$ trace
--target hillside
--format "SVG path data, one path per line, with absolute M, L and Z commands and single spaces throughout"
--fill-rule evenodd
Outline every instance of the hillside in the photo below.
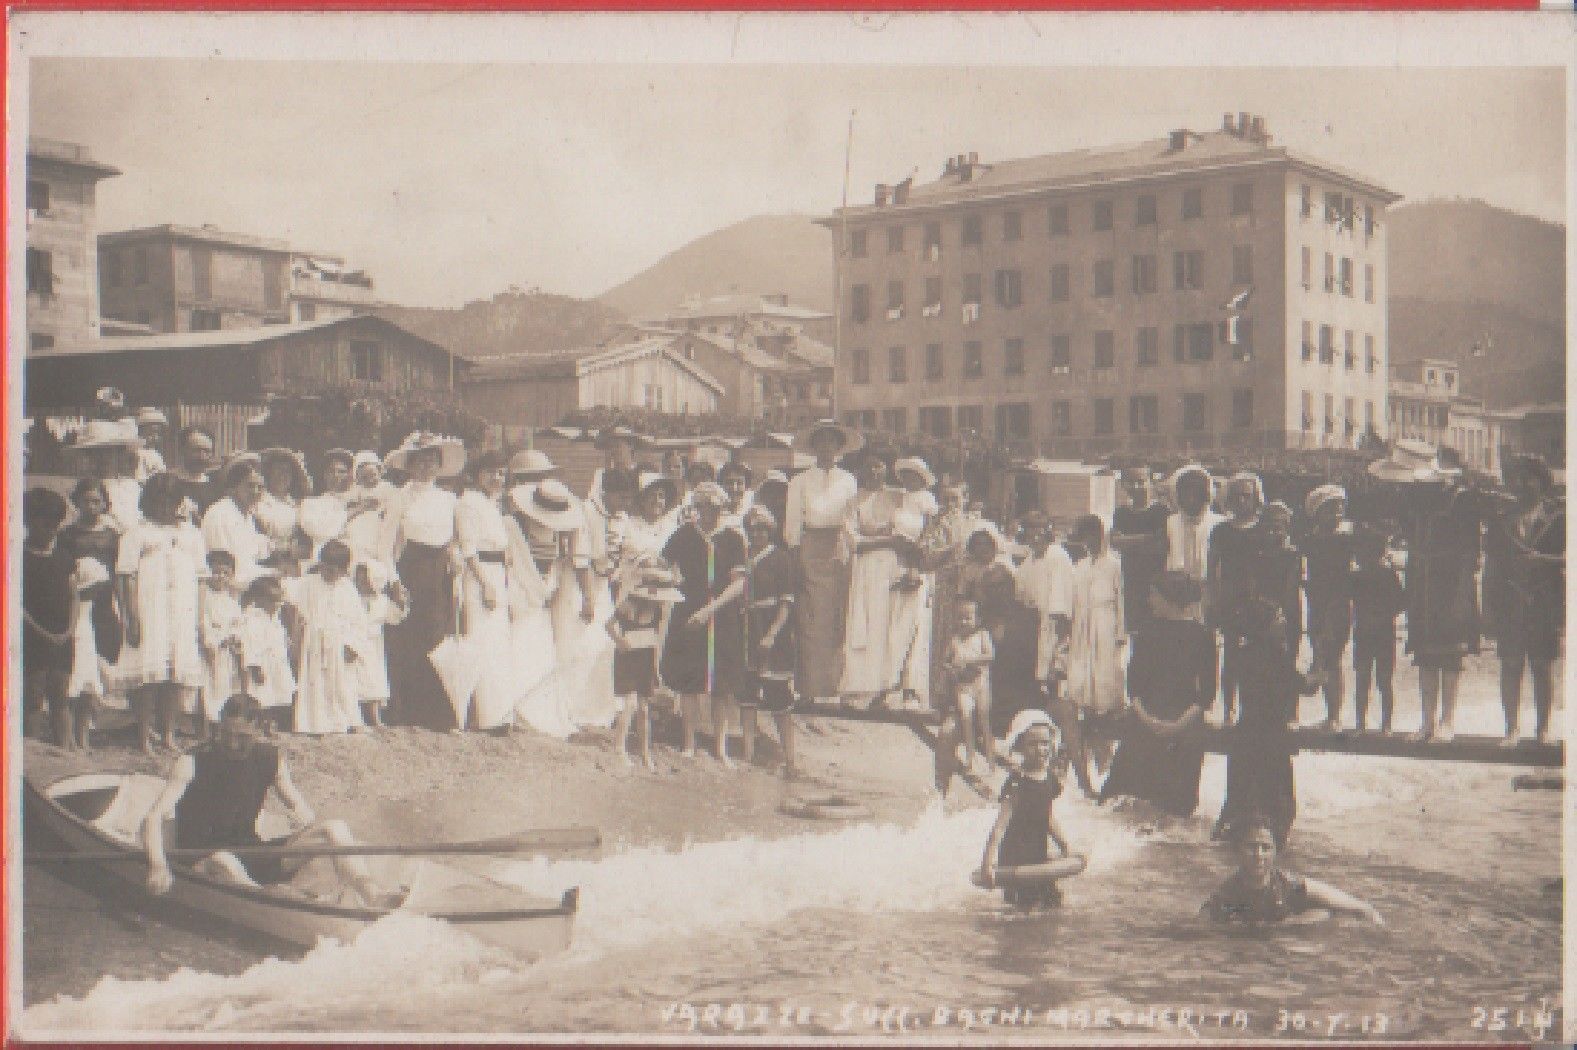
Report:
M 598 344 L 624 317 L 601 302 L 511 288 L 487 300 L 473 301 L 457 309 L 389 306 L 378 311 L 380 315 L 465 357 L 543 353 Z
M 1560 396 L 1565 390 L 1565 227 L 1501 209 L 1476 200 L 1430 200 L 1397 208 L 1390 218 L 1389 265 L 1391 284 L 1389 325 L 1391 362 L 1404 364 L 1426 357 L 1454 360 L 1463 368 L 1463 389 L 1497 408 Z M 1474 344 L 1489 348 L 1480 356 L 1473 356 Z
M 632 318 L 652 317 L 680 303 L 687 295 L 715 296 L 731 292 L 786 293 L 791 302 L 822 309 L 831 308 L 834 282 L 830 233 L 806 215 L 766 215 L 752 217 L 698 238 L 662 258 L 652 266 L 600 296 L 601 302 Z

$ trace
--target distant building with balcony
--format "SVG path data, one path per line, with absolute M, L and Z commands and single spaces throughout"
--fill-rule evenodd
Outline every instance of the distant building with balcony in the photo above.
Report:
M 1420 440 L 1438 449 L 1452 449 L 1463 466 L 1485 474 L 1498 475 L 1501 469 L 1505 414 L 1486 408 L 1482 398 L 1466 395 L 1461 388 L 1460 367 L 1450 360 L 1427 359 L 1392 367 L 1388 411 L 1391 438 Z
M 57 345 L 95 338 L 100 334 L 98 259 L 96 248 L 96 183 L 120 174 L 120 170 L 93 160 L 85 146 L 35 137 L 29 140 L 26 175 L 26 326 L 29 354 L 49 354 Z
M 286 241 L 222 231 L 212 226 L 191 227 L 168 224 L 101 235 L 98 243 L 104 316 L 125 323 L 146 326 L 156 332 L 208 331 L 338 319 L 366 312 L 376 304 L 370 279 L 361 271 L 349 270 L 339 256 L 293 250 Z
M 1355 447 L 1369 428 L 1385 436 L 1388 369 L 1385 210 L 1399 196 L 1356 173 L 1272 143 L 1261 117 L 1226 114 L 1218 131 L 1180 130 L 1140 144 L 989 163 L 970 153 L 951 157 L 936 181 L 877 186 L 873 203 L 839 210 L 821 221 L 833 231 L 842 316 L 835 391 L 838 414 L 853 426 L 944 437 L 969 430 L 1027 450 L 1061 458 L 1092 458 L 1118 451 L 1186 452 L 1228 448 Z

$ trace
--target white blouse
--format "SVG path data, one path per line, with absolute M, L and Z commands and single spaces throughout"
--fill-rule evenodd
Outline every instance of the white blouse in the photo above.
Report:
M 386 510 L 385 531 L 399 533 L 408 541 L 435 547 L 447 546 L 454 537 L 457 498 L 450 492 L 434 485 L 415 487 L 408 483 L 404 488 L 400 489 Z M 392 550 L 394 545 L 392 541 L 385 546 Z
M 472 489 L 465 492 L 456 503 L 454 518 L 454 529 L 462 558 L 469 558 L 482 551 L 501 552 L 506 549 L 508 538 L 504 518 L 499 500 L 488 496 L 479 490 Z

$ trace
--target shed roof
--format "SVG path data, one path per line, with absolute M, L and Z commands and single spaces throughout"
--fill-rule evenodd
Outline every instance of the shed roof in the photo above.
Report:
M 350 325 L 371 326 L 396 332 L 408 339 L 447 355 L 448 351 L 440 345 L 413 333 L 385 319 L 370 314 L 306 322 L 206 331 L 117 336 L 59 345 L 46 354 L 37 355 L 41 359 L 131 353 L 164 350 L 195 349 L 199 350 L 258 345 L 312 332 Z M 465 365 L 464 359 L 456 356 L 456 361 Z
M 473 367 L 468 379 L 473 382 L 507 379 L 543 380 L 576 378 L 598 368 L 607 367 L 648 356 L 661 355 L 719 394 L 725 392 L 722 384 L 703 368 L 674 351 L 676 335 L 665 334 L 632 342 L 603 347 L 583 348 L 546 354 L 500 355 L 471 359 Z

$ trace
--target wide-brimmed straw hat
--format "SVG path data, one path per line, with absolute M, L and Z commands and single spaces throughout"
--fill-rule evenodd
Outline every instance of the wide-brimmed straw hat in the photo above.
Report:
M 1456 475 L 1456 471 L 1450 471 L 1440 465 L 1438 453 L 1434 447 L 1416 439 L 1402 439 L 1394 442 L 1387 457 L 1373 462 L 1367 468 L 1370 475 L 1379 480 L 1397 483 L 1426 482 L 1445 480 Z
M 644 558 L 632 568 L 635 581 L 630 593 L 637 597 L 662 603 L 678 603 L 684 601 L 684 595 L 679 589 L 680 575 L 674 567 L 661 558 L 653 556 Z
M 627 426 L 619 425 L 613 425 L 600 430 L 595 440 L 595 446 L 601 450 L 606 450 L 614 441 L 624 441 L 635 447 L 641 447 L 647 444 L 647 440 Z
M 579 502 L 567 486 L 560 481 L 549 478 L 532 485 L 520 486 L 511 491 L 510 498 L 512 504 L 517 511 L 544 526 L 556 532 L 570 531 L 580 527 L 583 521 Z
M 511 477 L 545 477 L 556 469 L 550 458 L 539 449 L 525 449 L 514 454 L 508 462 L 507 471 Z
M 70 447 L 81 449 L 110 448 L 117 447 L 133 449 L 141 447 L 142 442 L 133 420 L 88 420 L 78 432 Z
M 1306 517 L 1311 518 L 1315 517 L 1321 508 L 1330 502 L 1347 500 L 1347 493 L 1342 486 L 1334 484 L 1325 484 L 1315 488 L 1305 497 L 1304 508 Z
M 259 455 L 265 479 L 270 468 L 281 463 L 288 465 L 293 475 L 292 488 L 298 495 L 310 489 L 312 480 L 305 466 L 302 454 L 297 451 L 280 447 L 271 447 L 261 451 Z
M 922 478 L 927 489 L 936 486 L 936 477 L 924 460 L 918 457 L 908 457 L 898 459 L 893 466 L 894 476 L 901 479 L 901 475 L 906 472 L 915 474 Z
M 857 431 L 846 427 L 832 419 L 821 419 L 794 433 L 792 445 L 795 450 L 803 452 L 811 452 L 813 437 L 822 432 L 831 432 L 837 435 L 841 442 L 840 455 L 848 455 L 857 451 L 864 446 L 864 437 Z
M 637 486 L 639 494 L 644 495 L 652 486 L 660 486 L 664 488 L 669 505 L 675 503 L 678 497 L 678 488 L 676 483 L 670 478 L 656 471 L 643 471 L 638 474 Z
M 154 407 L 147 406 L 139 408 L 135 416 L 135 421 L 138 426 L 168 426 L 168 419 L 162 411 Z
M 463 443 L 459 438 L 427 432 L 413 432 L 385 458 L 385 465 L 409 474 L 409 461 L 412 455 L 434 449 L 440 453 L 439 475 L 446 477 L 458 475 L 464 468 L 466 460 L 466 451 Z
M 724 489 L 715 482 L 707 481 L 696 485 L 690 489 L 689 495 L 692 504 L 705 504 L 718 508 L 727 507 L 730 501 L 728 495 Z

